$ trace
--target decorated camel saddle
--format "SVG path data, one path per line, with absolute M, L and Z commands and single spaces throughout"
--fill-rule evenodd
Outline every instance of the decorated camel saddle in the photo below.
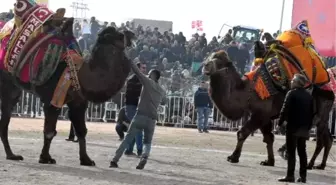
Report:
M 250 80 L 255 82 L 255 89 L 261 99 L 265 99 L 277 93 L 282 90 L 285 91 L 289 88 L 290 81 L 296 73 L 300 73 L 306 76 L 309 82 L 307 85 L 312 84 L 319 86 L 323 86 L 329 82 L 329 76 L 322 58 L 316 50 L 314 46 L 314 43 L 309 31 L 308 22 L 306 21 L 302 21 L 295 27 L 282 33 L 282 34 L 278 36 L 276 40 L 271 42 L 269 48 L 266 49 L 255 45 L 256 58 L 253 65 L 257 66 L 254 70 L 244 75 Z
M 17 0 L 14 9 L 15 16 L 13 20 L 9 21 L 0 32 L 0 69 L 5 70 L 12 74 L 20 83 L 28 83 L 34 86 L 39 86 L 44 84 L 51 78 L 60 62 L 66 62 L 67 66 L 55 90 L 52 104 L 58 107 L 63 106 L 66 92 L 64 88 L 67 90 L 74 82 L 70 81 L 82 64 L 82 60 L 81 53 L 75 38 L 72 33 L 72 28 L 73 18 L 64 18 L 65 9 L 59 9 L 54 13 L 46 7 L 37 4 L 31 0 Z M 75 87 L 79 89 L 78 82 Z M 62 97 L 56 100 L 55 97 Z M 64 91 L 62 93 L 57 91 Z

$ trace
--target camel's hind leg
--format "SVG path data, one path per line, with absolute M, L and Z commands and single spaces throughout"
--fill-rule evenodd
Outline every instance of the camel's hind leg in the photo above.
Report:
M 310 161 L 307 167 L 309 169 L 318 169 L 323 170 L 325 169 L 329 153 L 333 143 L 333 139 L 328 129 L 328 128 L 325 127 L 325 125 L 321 125 L 321 127 L 318 127 L 317 130 L 317 134 L 316 147 L 313 156 Z M 323 148 L 324 148 L 324 152 L 321 164 L 317 166 L 314 167 L 314 164 L 316 159 Z
M 263 142 L 267 144 L 266 145 L 268 155 L 268 159 L 264 161 L 263 160 L 260 164 L 264 166 L 274 166 L 275 161 L 274 158 L 273 144 L 274 142 L 274 134 L 272 133 L 273 125 L 272 121 L 269 122 L 269 123 L 265 125 L 261 128 L 260 129 L 263 135 Z
M 312 169 L 314 165 L 314 163 L 317 157 L 323 148 L 324 147 L 325 148 L 322 162 L 319 166 L 315 167 L 318 169 L 322 169 L 323 170 L 326 166 L 327 159 L 332 145 L 333 140 L 330 133 L 328 128 L 329 114 L 332 108 L 335 96 L 332 91 L 328 91 L 316 88 L 315 88 L 313 92 L 313 97 L 314 95 L 317 111 L 317 115 L 316 113 L 317 119 L 316 118 L 317 122 L 316 146 L 314 154 L 307 167 L 308 169 Z
M 262 121 L 260 118 L 264 118 L 260 115 L 252 114 L 251 117 L 242 127 L 237 133 L 237 142 L 236 147 L 232 154 L 233 155 L 228 156 L 227 161 L 228 161 L 232 163 L 238 163 L 241 153 L 243 145 L 247 137 L 253 132 L 257 129 L 261 127 L 263 122 Z
M 21 95 L 22 91 L 13 84 L 11 80 L 5 73 L 1 72 L 0 71 L 1 79 L 0 86 L 1 110 L 0 131 L 0 135 L 6 154 L 6 158 L 9 160 L 23 160 L 23 157 L 19 155 L 15 155 L 12 151 L 8 140 L 8 128 L 10 121 L 11 115 L 13 108 L 19 100 Z

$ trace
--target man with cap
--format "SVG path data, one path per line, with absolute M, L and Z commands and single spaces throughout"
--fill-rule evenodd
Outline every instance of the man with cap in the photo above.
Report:
M 309 131 L 311 128 L 313 120 L 313 98 L 311 94 L 304 88 L 307 82 L 307 80 L 305 76 L 301 74 L 295 74 L 291 82 L 291 90 L 287 94 L 282 108 L 280 114 L 279 127 L 286 121 L 286 144 L 288 152 L 288 161 L 287 173 L 286 177 L 279 179 L 280 182 L 294 182 L 295 180 L 294 173 L 295 169 L 296 157 L 295 151 L 297 147 L 297 149 L 300 160 L 300 178 L 296 181 L 304 183 L 306 182 L 307 170 L 307 164 L 306 141 L 309 136 Z

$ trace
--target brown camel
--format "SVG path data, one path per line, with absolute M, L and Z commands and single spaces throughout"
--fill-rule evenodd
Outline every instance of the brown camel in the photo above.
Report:
M 72 76 L 71 80 L 77 79 L 79 87 L 72 83 L 69 89 L 66 93 L 64 103 L 69 107 L 69 120 L 73 123 L 79 143 L 79 156 L 81 165 L 94 166 L 94 161 L 88 156 L 86 148 L 86 138 L 87 130 L 85 122 L 85 112 L 87 108 L 88 101 L 96 103 L 105 102 L 118 93 L 123 86 L 130 71 L 130 61 L 124 52 L 125 48 L 131 45 L 134 34 L 129 31 L 120 32 L 112 27 L 107 27 L 100 33 L 89 57 L 85 58 L 81 66 L 78 70 L 76 76 Z M 51 73 L 50 78 L 43 78 L 44 82 L 39 84 L 34 81 L 24 82 L 16 75 L 5 70 L 0 71 L 1 108 L 2 114 L 0 122 L 0 136 L 3 143 L 6 154 L 8 160 L 23 160 L 22 155 L 15 155 L 11 149 L 8 140 L 8 127 L 10 120 L 12 110 L 19 98 L 21 89 L 31 92 L 39 97 L 44 104 L 45 119 L 44 128 L 44 142 L 41 154 L 39 159 L 39 163 L 50 164 L 55 164 L 56 160 L 51 157 L 49 151 L 52 140 L 56 134 L 56 125 L 61 109 L 52 104 L 53 95 L 63 73 L 69 65 L 66 62 L 66 57 L 58 61 L 50 61 L 48 62 L 55 65 L 55 70 Z M 78 45 L 72 33 L 73 18 L 61 18 L 57 25 L 53 25 L 54 21 L 52 20 L 45 23 L 43 28 L 47 28 L 48 33 L 52 33 L 51 38 L 58 41 L 63 44 L 64 48 L 69 49 L 70 45 L 75 49 Z M 43 47 L 50 48 L 50 43 L 48 39 L 45 43 L 39 45 L 36 49 Z M 25 55 L 18 56 L 17 62 L 21 62 Z M 51 72 L 46 68 L 44 72 Z M 23 3 L 19 1 L 19 5 Z
M 274 136 L 272 132 L 273 125 L 272 120 L 278 117 L 285 95 L 287 89 L 278 91 L 275 95 L 270 96 L 268 99 L 262 100 L 254 90 L 254 84 L 244 76 L 242 79 L 225 51 L 221 51 L 214 53 L 204 61 L 203 72 L 206 75 L 210 76 L 210 94 L 216 106 L 224 116 L 232 120 L 237 120 L 243 117 L 245 111 L 251 112 L 251 117 L 242 127 L 237 133 L 237 144 L 235 149 L 232 154 L 226 159 L 232 163 L 238 163 L 244 142 L 249 135 L 256 130 L 260 129 L 263 135 L 263 140 L 266 144 L 268 159 L 261 162 L 261 165 L 270 166 L 274 166 L 275 162 L 273 148 Z M 314 154 L 309 164 L 308 168 L 312 168 L 315 160 L 324 146 L 325 149 L 323 159 L 321 165 L 318 166 L 319 169 L 324 169 L 330 149 L 332 145 L 332 138 L 328 128 L 329 111 L 331 110 L 334 98 L 333 92 L 314 87 L 312 93 L 316 102 L 316 106 L 317 108 L 314 121 L 317 127 L 317 136 L 318 140 Z

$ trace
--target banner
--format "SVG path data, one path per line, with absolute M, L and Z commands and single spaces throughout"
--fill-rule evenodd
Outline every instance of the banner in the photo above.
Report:
M 191 26 L 192 29 L 196 29 L 198 31 L 203 31 L 203 21 L 201 20 L 195 20 L 197 21 L 192 21 Z
M 49 6 L 49 0 L 35 0 L 36 3 L 42 6 L 47 7 Z
M 310 33 L 315 43 L 315 46 L 319 53 L 325 57 L 336 57 L 336 18 L 335 14 L 336 8 L 336 0 L 312 0 L 308 1 L 304 0 L 294 0 L 293 2 L 292 23 L 292 27 L 294 27 L 303 20 L 308 20 Z

